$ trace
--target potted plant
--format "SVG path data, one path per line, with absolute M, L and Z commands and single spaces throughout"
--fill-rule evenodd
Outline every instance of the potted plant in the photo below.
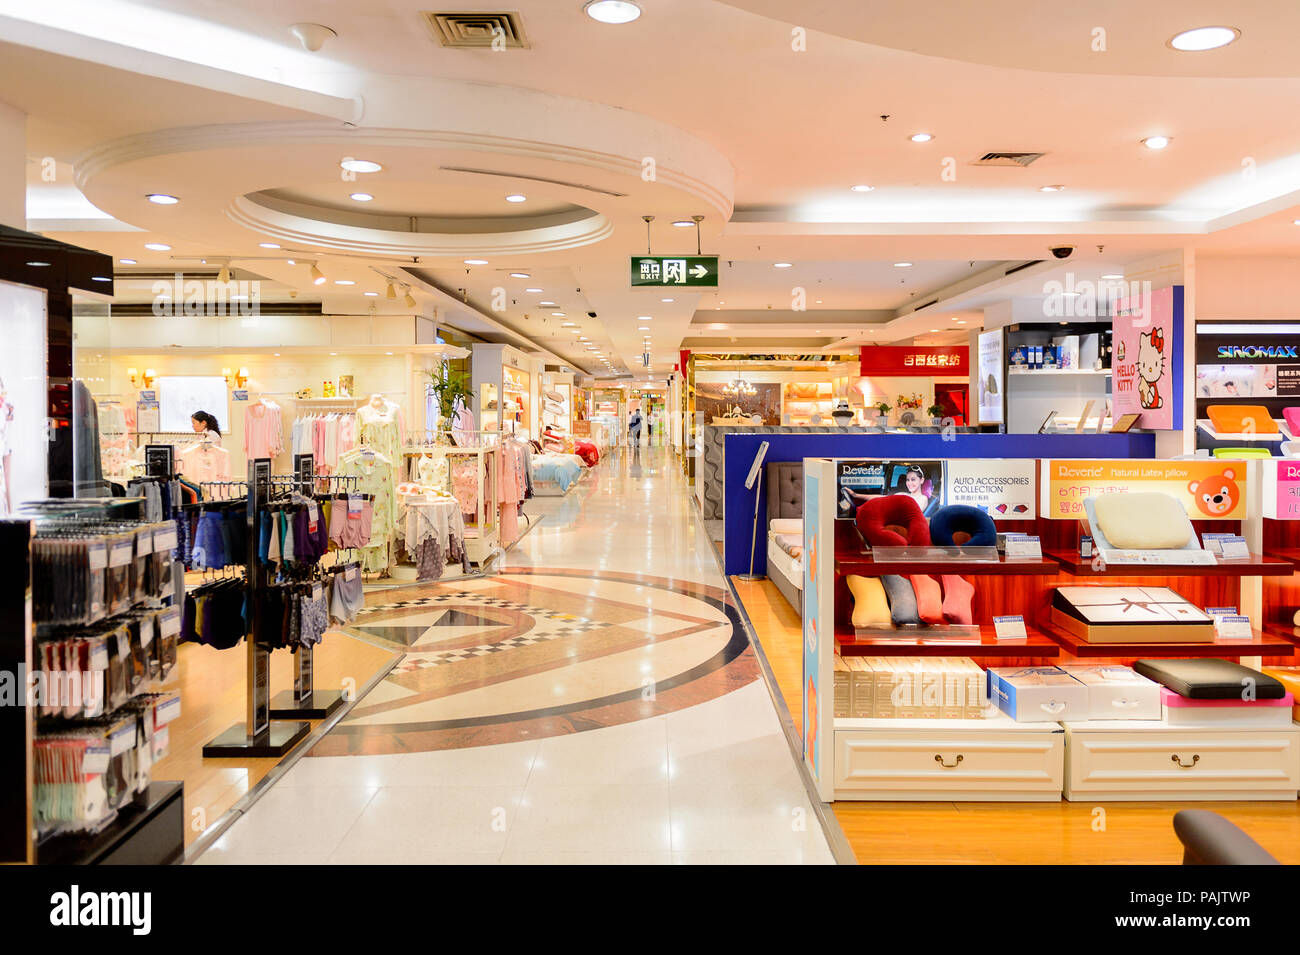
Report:
M 466 373 L 457 372 L 446 369 L 446 375 L 441 367 L 427 371 L 430 382 L 430 390 L 438 403 L 439 418 L 441 423 L 449 423 L 455 414 L 459 402 L 468 408 L 471 399 L 470 376 Z
M 926 409 L 927 414 L 930 418 L 932 426 L 941 426 L 944 415 L 944 409 L 942 405 L 937 404 L 933 404 Z
M 888 402 L 882 400 L 872 406 L 875 412 L 876 418 L 883 424 L 887 419 L 892 407 Z

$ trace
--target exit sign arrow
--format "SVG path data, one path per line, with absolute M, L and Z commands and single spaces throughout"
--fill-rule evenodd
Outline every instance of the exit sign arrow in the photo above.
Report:
M 696 265 L 690 269 L 690 274 L 696 278 L 702 278 L 709 274 L 709 270 L 703 265 Z
M 718 256 L 665 256 L 645 255 L 630 257 L 630 284 L 634 287 L 678 288 L 685 287 L 718 287 Z

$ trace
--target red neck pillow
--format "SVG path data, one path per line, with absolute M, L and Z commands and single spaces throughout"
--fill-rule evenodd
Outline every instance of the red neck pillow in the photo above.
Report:
M 928 546 L 931 542 L 928 524 L 920 508 L 912 498 L 903 494 L 871 497 L 859 507 L 856 516 L 856 525 L 868 543 L 874 546 Z

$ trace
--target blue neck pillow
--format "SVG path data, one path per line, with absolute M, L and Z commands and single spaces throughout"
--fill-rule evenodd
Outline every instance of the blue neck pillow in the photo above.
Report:
M 983 510 L 969 505 L 948 505 L 937 509 L 930 519 L 930 534 L 933 544 L 941 546 L 997 546 L 997 533 L 993 519 Z M 968 538 L 958 543 L 953 537 L 960 533 Z

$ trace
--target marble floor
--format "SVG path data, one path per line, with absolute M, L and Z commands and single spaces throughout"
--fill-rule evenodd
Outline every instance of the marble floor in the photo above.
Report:
M 404 657 L 309 754 L 299 759 L 197 860 L 199 864 L 367 863 L 372 864 L 487 863 L 553 864 L 722 863 L 831 864 L 833 856 L 806 793 L 754 654 L 724 585 L 688 488 L 668 449 L 613 452 L 566 497 L 537 499 L 525 508 L 539 522 L 489 577 L 371 593 L 352 633 Z

